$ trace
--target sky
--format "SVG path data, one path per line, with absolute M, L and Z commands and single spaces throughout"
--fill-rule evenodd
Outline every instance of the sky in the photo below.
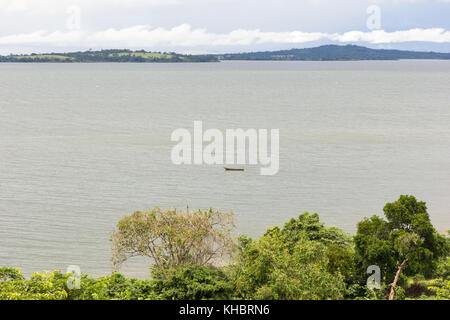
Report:
M 118 48 L 141 49 L 152 51 L 174 51 L 184 53 L 210 53 L 241 52 L 309 47 L 325 44 L 355 44 L 375 48 L 387 48 L 429 51 L 450 52 L 450 0 L 254 0 L 18 0 L 0 0 L 0 54 L 61 52 Z

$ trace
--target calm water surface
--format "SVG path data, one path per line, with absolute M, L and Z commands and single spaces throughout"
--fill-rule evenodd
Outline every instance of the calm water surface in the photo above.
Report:
M 356 223 L 366 216 L 381 214 L 383 205 L 403 194 L 412 194 L 427 202 L 433 223 L 442 232 L 450 227 L 450 61 L 387 61 L 383 62 L 229 62 L 205 64 L 0 64 L 0 266 L 20 266 L 25 273 L 53 269 L 65 270 L 68 265 L 77 265 L 94 276 L 107 275 L 110 271 L 109 234 L 119 219 L 137 210 L 144 210 L 157 206 L 164 208 L 215 208 L 236 213 L 238 233 L 259 236 L 267 227 L 283 223 L 304 211 L 318 212 L 324 222 L 354 233 Z M 205 128 L 280 128 L 280 173 L 274 177 L 260 176 L 258 166 L 248 167 L 246 173 L 226 173 L 221 166 L 174 166 L 170 160 L 170 133 L 180 127 L 192 129 L 194 120 L 202 120 Z M 138 259 L 123 266 L 125 274 L 144 277 L 148 274 L 147 261 Z

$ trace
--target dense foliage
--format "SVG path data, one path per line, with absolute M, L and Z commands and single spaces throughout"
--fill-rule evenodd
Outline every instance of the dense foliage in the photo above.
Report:
M 387 221 L 375 216 L 358 223 L 358 231 L 355 237 L 355 245 L 361 271 L 372 265 L 378 265 L 383 272 L 386 281 L 392 281 L 390 299 L 393 299 L 397 283 L 402 275 L 410 275 L 421 274 L 429 278 L 435 273 L 439 259 L 448 254 L 448 244 L 443 236 L 439 235 L 431 224 L 425 203 L 417 201 L 414 196 L 400 196 L 398 201 L 386 204 L 384 211 Z
M 241 252 L 239 260 L 235 266 L 235 279 L 236 293 L 239 298 L 250 299 L 312 300 L 325 299 L 339 299 L 344 297 L 345 287 L 342 275 L 338 272 L 333 274 L 328 269 L 328 263 L 326 247 L 322 243 L 302 238 L 292 244 L 286 243 L 280 232 L 275 229 L 258 240 L 242 239 Z
M 0 267 L 0 300 L 115 300 L 149 300 L 270 299 L 436 299 L 450 299 L 450 238 L 439 235 L 431 224 L 425 203 L 418 201 L 413 196 L 402 196 L 396 201 L 385 205 L 384 210 L 385 220 L 376 216 L 359 222 L 357 234 L 353 238 L 336 227 L 325 227 L 317 214 L 304 213 L 280 227 L 269 228 L 263 236 L 256 240 L 242 235 L 236 248 L 230 236 L 232 220 L 230 215 L 211 210 L 190 212 L 162 211 L 157 208 L 147 213 L 139 212 L 120 220 L 112 236 L 114 259 L 140 255 L 149 256 L 155 261 L 148 280 L 127 278 L 117 272 L 105 277 L 94 279 L 85 274 L 81 276 L 79 289 L 69 289 L 71 274 L 63 274 L 57 271 L 33 275 L 27 280 L 18 269 Z M 382 282 L 380 289 L 367 288 L 367 271 L 369 265 L 380 266 Z M 211 255 L 216 251 L 212 248 L 226 249 L 234 254 L 228 258 L 229 265 L 218 267 Z

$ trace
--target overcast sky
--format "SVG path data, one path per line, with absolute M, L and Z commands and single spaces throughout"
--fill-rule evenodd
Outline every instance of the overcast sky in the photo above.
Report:
M 358 44 L 376 48 L 393 48 L 450 52 L 450 0 L 245 0 L 31 0 L 0 0 L 0 54 L 42 52 L 55 52 L 94 49 L 119 48 L 142 49 L 157 51 L 172 51 L 196 53 L 267 50 L 308 47 L 327 43 L 342 44 Z

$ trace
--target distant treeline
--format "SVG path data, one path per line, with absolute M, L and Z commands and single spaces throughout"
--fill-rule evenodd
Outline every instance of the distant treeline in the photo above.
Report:
M 244 53 L 238 53 L 219 55 L 219 59 L 224 60 L 269 60 L 282 61 L 289 60 L 320 61 L 374 60 L 389 60 L 412 59 L 440 59 L 445 60 L 450 59 L 450 53 L 422 52 L 396 50 L 374 49 L 353 45 L 340 46 L 336 45 L 325 45 L 320 47 L 310 48 L 285 50 L 277 51 L 254 52 Z
M 352 45 L 341 46 L 335 45 L 325 45 L 320 47 L 310 48 L 259 52 L 201 55 L 187 55 L 170 52 L 148 52 L 144 50 L 136 51 L 116 49 L 112 50 L 90 51 L 80 52 L 18 55 L 0 56 L 0 62 L 63 62 L 67 63 L 74 62 L 132 62 L 136 63 L 157 62 L 217 62 L 221 60 L 242 60 L 303 61 L 346 61 L 369 60 L 389 60 L 412 59 L 425 59 L 446 60 L 450 59 L 450 53 L 424 52 L 377 49 L 372 49 L 360 46 Z
M 160 52 L 148 52 L 143 50 L 139 51 L 123 50 L 103 50 L 99 51 L 92 51 L 65 53 L 34 54 L 26 55 L 18 55 L 0 56 L 0 62 L 61 62 L 65 63 L 78 62 L 134 62 L 138 63 L 155 62 L 217 62 L 218 58 L 211 55 L 186 55 L 174 53 Z

